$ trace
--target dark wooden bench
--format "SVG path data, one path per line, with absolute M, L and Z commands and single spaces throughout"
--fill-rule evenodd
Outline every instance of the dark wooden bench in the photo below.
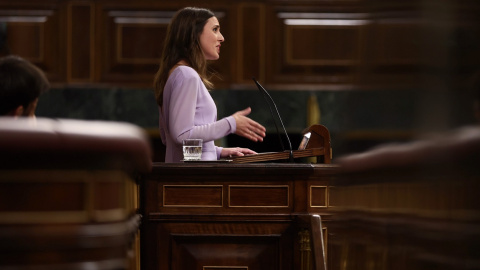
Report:
M 137 269 L 139 264 L 137 255 L 139 247 L 137 233 L 141 217 L 137 214 L 138 200 L 136 180 L 139 174 L 150 172 L 151 166 L 151 154 L 150 143 L 142 129 L 131 124 L 96 121 L 0 118 L 0 269 Z

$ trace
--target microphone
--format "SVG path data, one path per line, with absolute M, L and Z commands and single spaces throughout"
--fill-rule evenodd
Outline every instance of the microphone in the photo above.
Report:
M 258 90 L 262 93 L 264 98 L 268 105 L 276 128 L 280 143 L 282 147 L 283 151 L 285 151 L 284 145 L 279 133 L 278 126 L 276 122 L 270 102 L 271 102 L 273 105 L 276 111 L 277 115 L 287 139 L 289 147 L 290 154 L 289 157 L 290 162 L 294 162 L 292 146 L 287 132 L 283 123 L 282 119 L 275 103 L 273 99 L 267 91 L 261 86 L 257 80 L 253 77 L 253 80 L 257 86 Z M 269 103 L 268 98 L 270 101 Z

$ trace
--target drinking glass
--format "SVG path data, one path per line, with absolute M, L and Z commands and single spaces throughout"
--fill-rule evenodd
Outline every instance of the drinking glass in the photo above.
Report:
M 183 140 L 183 153 L 184 161 L 199 161 L 201 160 L 203 139 L 185 139 L 187 140 Z

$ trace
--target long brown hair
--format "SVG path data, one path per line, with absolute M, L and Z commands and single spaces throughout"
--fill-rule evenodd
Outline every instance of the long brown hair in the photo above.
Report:
M 159 69 L 156 74 L 154 80 L 155 95 L 158 106 L 163 106 L 163 93 L 165 85 L 169 75 L 169 71 L 181 60 L 186 61 L 189 66 L 196 70 L 203 82 L 208 89 L 214 87 L 207 77 L 207 62 L 200 46 L 200 36 L 208 19 L 214 16 L 213 12 L 207 9 L 191 7 L 187 7 L 178 11 L 174 16 L 167 29 L 166 39 L 165 40 Z

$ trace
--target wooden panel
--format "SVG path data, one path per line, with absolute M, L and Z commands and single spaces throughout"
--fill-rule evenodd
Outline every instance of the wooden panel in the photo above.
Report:
M 0 269 L 126 269 L 138 269 L 133 267 L 131 241 L 137 232 L 140 221 L 140 215 L 135 215 L 123 221 L 104 223 L 86 223 L 82 224 L 70 223 L 57 223 L 52 220 L 50 224 L 40 225 L 36 224 L 8 225 L 2 224 L 0 239 Z
M 64 64 L 61 59 L 63 55 L 61 38 L 62 28 L 60 22 L 60 8 L 54 5 L 42 6 L 41 4 L 36 6 L 25 9 L 25 6 L 17 7 L 0 7 L 0 23 L 3 23 L 7 33 L 6 43 L 8 48 L 5 51 L 12 54 L 18 55 L 30 61 L 45 71 L 49 80 L 55 82 L 64 78 Z
M 326 186 L 310 186 L 310 207 L 325 207 L 325 209 L 328 205 L 328 187 Z
M 328 189 L 328 205 L 330 208 L 334 207 L 338 205 L 338 199 L 339 201 L 338 195 L 336 191 L 337 191 L 335 186 L 329 186 Z
M 95 29 L 94 14 L 94 7 L 92 2 L 71 2 L 68 8 L 68 45 L 67 60 L 68 72 L 67 77 L 68 82 L 92 82 L 94 73 L 93 66 L 93 58 L 95 57 L 94 48 L 94 33 Z
M 373 54 L 374 63 L 381 68 L 385 68 L 385 66 L 405 66 L 418 65 L 420 60 L 421 47 L 419 46 L 420 36 L 420 24 L 410 20 L 381 20 L 371 28 L 376 39 L 370 39 L 374 49 Z
M 121 196 L 125 193 L 125 188 L 122 182 L 114 181 L 116 182 L 107 182 L 99 181 L 94 183 L 93 182 L 95 192 L 94 205 L 95 209 L 101 210 L 116 209 L 121 208 L 124 204 L 124 198 Z
M 163 206 L 170 207 L 168 206 L 185 207 L 222 207 L 223 203 L 223 186 L 219 185 L 163 185 Z
M 117 61 L 122 64 L 134 64 L 138 63 L 147 64 L 158 64 L 158 51 L 162 44 L 161 44 L 160 40 L 152 40 L 152 43 L 149 43 L 149 40 L 144 40 L 150 37 L 159 35 L 164 36 L 166 30 L 165 26 L 145 25 L 138 25 L 126 23 L 120 23 L 117 27 L 118 36 L 116 49 Z M 148 47 L 143 45 L 148 44 Z
M 285 57 L 287 65 L 335 65 L 345 66 L 358 64 L 360 57 L 360 37 L 361 33 L 360 28 L 346 25 L 341 26 L 337 25 L 328 25 L 328 23 L 335 23 L 324 20 L 287 20 L 285 28 L 286 33 L 285 38 Z
M 303 84 L 314 83 L 334 84 L 339 82 L 352 84 L 358 75 L 356 74 L 358 67 L 363 62 L 363 50 L 366 28 L 368 24 L 367 15 L 362 13 L 330 13 L 307 11 L 303 12 L 275 11 L 271 22 L 273 35 L 269 38 L 267 47 L 272 48 L 267 55 L 267 66 L 268 74 L 267 78 L 270 83 L 299 83 Z
M 100 44 L 102 56 L 98 62 L 101 69 L 98 74 L 100 81 L 106 82 L 143 83 L 151 86 L 153 80 L 153 76 L 157 70 L 167 26 L 175 11 L 157 11 L 131 10 L 129 11 L 102 9 L 100 15 L 103 28 L 96 34 L 101 40 Z
M 13 54 L 20 55 L 23 57 L 28 59 L 33 62 L 40 62 L 44 61 L 45 40 L 44 31 L 44 24 L 46 21 L 46 17 L 40 16 L 42 17 L 37 17 L 31 20 L 26 19 L 22 21 L 12 21 L 7 24 L 8 34 L 7 44 Z
M 415 1 L 356 1 L 220 1 L 210 0 L 201 5 L 213 10 L 219 19 L 224 40 L 220 59 L 210 63 L 210 67 L 218 76 L 212 78 L 216 89 L 250 88 L 252 75 L 271 89 L 339 89 L 388 88 L 397 87 L 415 89 L 419 87 L 419 82 L 429 76 L 424 68 L 440 69 L 461 83 L 465 81 L 463 77 L 477 69 L 480 60 L 478 46 L 479 29 L 477 19 L 478 2 L 470 0 L 458 2 L 448 0 L 439 2 L 427 0 L 422 5 Z M 0 23 L 8 32 L 7 42 L 10 52 L 26 58 L 46 71 L 48 78 L 54 83 L 82 83 L 128 87 L 152 87 L 153 76 L 157 69 L 168 22 L 178 9 L 190 5 L 188 1 L 65 0 L 25 0 L 18 3 L 11 1 L 0 1 Z M 9 50 L 3 49 L 0 54 L 6 54 Z
M 50 182 L 28 181 L 20 181 L 20 179 L 12 179 L 12 181 L 3 181 L 0 178 L 0 189 L 2 192 L 2 196 L 0 196 L 0 212 L 33 212 L 56 211 L 80 211 L 84 209 L 87 188 L 85 183 L 77 182 Z M 10 203 L 15 201 L 15 204 Z
M 169 22 L 175 13 L 180 7 L 173 8 L 158 4 L 152 5 L 129 5 L 128 10 L 123 7 L 97 5 L 97 8 L 100 28 L 96 31 L 97 43 L 101 55 L 98 59 L 96 65 L 99 69 L 96 76 L 100 82 L 116 83 L 146 87 L 151 87 L 154 75 L 157 71 Z M 217 87 L 225 86 L 231 79 L 232 69 L 232 63 L 229 51 L 234 48 L 222 47 L 221 59 L 212 61 L 210 67 L 218 76 L 212 79 Z M 223 31 L 229 27 L 225 17 L 226 12 L 215 10 Z
M 190 269 L 215 270 L 222 269 L 249 270 L 278 269 L 280 262 L 279 254 L 280 248 L 280 236 L 217 236 L 174 236 L 172 248 L 172 265 L 173 269 Z
M 238 39 L 237 69 L 238 73 L 236 78 L 238 83 L 252 83 L 251 77 L 255 77 L 259 81 L 264 81 L 265 71 L 265 11 L 264 4 L 252 3 L 241 3 L 238 9 L 239 15 L 237 27 Z
M 43 171 L 29 170 L 20 172 L 12 170 L 3 172 L 0 176 L 0 223 L 20 223 L 24 224 L 34 222 L 43 224 L 54 222 L 111 222 L 121 220 L 129 216 L 135 211 L 136 204 L 131 179 L 121 172 L 115 171 L 104 171 L 92 173 L 79 170 L 64 171 L 60 170 L 50 171 Z
M 115 63 L 135 65 L 136 64 L 158 64 L 158 62 L 163 44 L 163 40 L 166 34 L 167 26 L 174 12 L 149 12 L 151 13 L 136 11 L 127 12 L 123 11 L 113 11 L 108 14 L 114 19 L 116 39 L 112 49 L 115 54 Z
M 229 206 L 232 207 L 289 207 L 289 187 L 286 185 L 282 186 L 270 185 L 261 186 L 263 185 L 229 185 Z
M 291 222 L 264 222 L 258 221 L 248 222 L 237 220 L 233 222 L 222 222 L 213 217 L 204 223 L 194 219 L 183 222 L 179 220 L 168 222 L 156 223 L 156 229 L 151 222 L 145 224 L 146 231 L 155 244 L 157 250 L 145 249 L 141 250 L 148 260 L 141 263 L 147 269 L 203 269 L 242 269 L 246 267 L 250 269 L 301 269 L 293 267 L 293 257 L 296 234 L 293 229 Z M 161 240 L 168 239 L 168 241 Z

